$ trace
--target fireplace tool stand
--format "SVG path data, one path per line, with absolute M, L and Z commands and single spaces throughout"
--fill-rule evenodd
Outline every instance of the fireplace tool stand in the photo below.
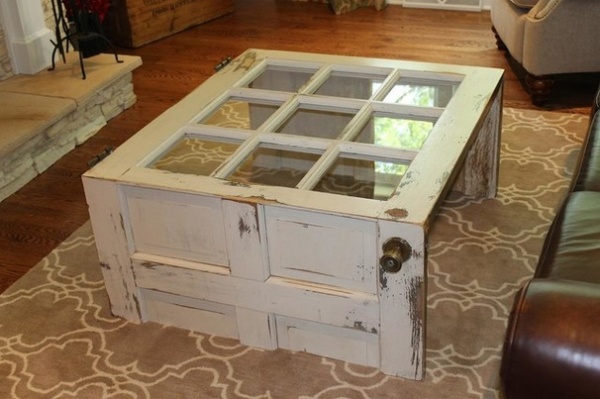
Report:
M 52 66 L 48 69 L 51 71 L 56 68 L 55 59 L 58 51 L 64 63 L 66 63 L 66 54 L 69 50 L 70 44 L 79 53 L 79 61 L 82 74 L 82 79 L 86 79 L 86 74 L 83 60 L 103 52 L 107 46 L 111 48 L 117 63 L 122 63 L 123 61 L 119 59 L 116 49 L 109 40 L 103 33 L 102 25 L 97 15 L 87 11 L 87 0 L 81 0 L 78 6 L 75 0 L 69 0 L 71 14 L 68 19 L 63 12 L 61 0 L 51 0 L 51 3 L 55 25 L 55 30 L 56 42 L 51 41 L 54 47 L 52 54 Z

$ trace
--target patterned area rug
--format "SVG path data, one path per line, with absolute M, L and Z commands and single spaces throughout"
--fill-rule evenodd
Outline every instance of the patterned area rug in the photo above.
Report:
M 366 399 L 391 398 L 499 398 L 499 365 L 506 321 L 515 291 L 531 276 L 545 235 L 556 208 L 565 194 L 588 120 L 584 116 L 505 109 L 504 114 L 499 194 L 495 199 L 476 201 L 450 194 L 433 226 L 429 240 L 427 342 L 426 378 L 419 382 L 386 376 L 372 369 L 303 353 L 293 353 L 285 350 L 265 351 L 242 346 L 239 342 L 152 323 L 135 325 L 110 316 L 89 222 L 0 297 L 0 398 L 357 398 Z

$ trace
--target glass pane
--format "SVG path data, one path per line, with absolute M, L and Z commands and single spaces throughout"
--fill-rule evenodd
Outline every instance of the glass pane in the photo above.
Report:
M 383 100 L 383 102 L 428 107 L 446 107 L 460 84 L 457 82 L 449 82 L 420 80 L 405 78 L 400 78 Z
M 371 119 L 360 132 L 354 141 L 362 143 L 374 144 L 382 146 L 403 149 L 417 150 L 421 148 L 434 126 L 434 122 L 408 119 L 400 117 L 385 116 L 374 114 Z
M 235 99 L 229 99 L 207 117 L 198 122 L 207 125 L 211 125 L 230 128 L 245 129 L 256 129 L 266 121 L 279 107 L 278 105 L 255 102 L 251 100 Z
M 372 95 L 377 87 L 379 87 L 387 76 L 368 76 L 338 72 L 334 72 L 317 90 L 315 94 L 321 95 L 360 99 L 369 99 Z
M 240 143 L 226 142 L 185 136 L 150 166 L 151 168 L 169 171 L 171 172 L 207 176 L 215 170 L 239 147 Z
M 325 174 L 313 190 L 317 191 L 370 199 L 383 200 L 387 200 L 394 192 L 408 168 L 408 165 L 400 163 L 375 161 L 345 157 L 340 157 Z
M 320 158 L 320 154 L 308 153 L 267 147 L 261 145 L 252 152 L 228 178 L 231 180 L 246 184 L 259 184 L 272 186 L 295 187 L 314 164 Z
M 288 92 L 297 92 L 313 75 L 316 69 L 299 68 L 294 69 L 278 66 L 270 65 L 255 79 L 247 85 L 248 87 L 258 89 Z
M 305 108 L 298 108 L 287 121 L 276 130 L 277 132 L 301 136 L 307 136 L 331 139 L 337 138 L 354 116 L 354 114 L 328 110 L 321 110 Z

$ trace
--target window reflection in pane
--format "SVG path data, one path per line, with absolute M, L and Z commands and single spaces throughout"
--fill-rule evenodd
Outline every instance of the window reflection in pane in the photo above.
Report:
M 321 110 L 305 108 L 298 108 L 287 121 L 276 130 L 277 132 L 295 135 L 316 137 L 330 139 L 334 139 L 338 137 L 346 126 L 354 116 L 354 114 L 328 110 Z
M 270 65 L 255 79 L 247 85 L 250 88 L 288 92 L 297 92 L 312 76 L 316 70 L 303 68 L 293 69 L 280 66 Z
M 319 158 L 320 154 L 309 153 L 272 148 L 264 146 L 260 146 L 252 152 L 228 178 L 228 179 L 245 184 L 259 184 L 272 186 L 295 187 Z
M 386 77 L 387 76 L 373 76 L 367 77 L 354 74 L 335 72 L 315 91 L 315 94 L 329 96 L 362 99 L 369 99 L 372 95 L 377 87 L 379 87 Z
M 394 192 L 408 168 L 408 164 L 376 161 L 346 157 L 340 157 L 325 174 L 319 182 L 314 188 L 315 191 L 337 194 L 370 199 L 383 200 L 387 200 Z
M 150 166 L 151 168 L 178 173 L 190 174 L 208 176 L 228 158 L 239 147 L 239 143 L 210 140 L 204 138 L 184 137 L 171 148 Z
M 394 103 L 406 105 L 429 107 L 438 107 L 442 108 L 447 106 L 459 85 L 459 82 L 448 82 L 420 81 L 413 79 L 405 79 L 401 78 L 392 88 L 382 101 L 388 103 Z
M 417 150 L 421 148 L 434 126 L 434 122 L 418 120 L 374 114 L 370 120 L 361 131 L 355 140 L 357 142 L 366 143 L 395 148 Z
M 231 99 L 225 102 L 207 117 L 198 122 L 203 124 L 230 128 L 245 129 L 256 129 L 261 125 L 279 108 L 278 105 L 255 102 L 249 100 Z

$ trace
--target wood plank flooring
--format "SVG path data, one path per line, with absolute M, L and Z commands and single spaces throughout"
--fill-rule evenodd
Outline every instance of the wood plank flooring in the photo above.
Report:
M 134 72 L 134 88 L 139 100 L 133 107 L 115 118 L 95 136 L 74 150 L 26 186 L 0 204 L 0 293 L 37 263 L 88 219 L 87 210 L 80 177 L 88 168 L 88 161 L 107 147 L 119 145 L 213 74 L 215 65 L 227 56 L 236 56 L 248 48 L 259 48 L 415 60 L 506 68 L 504 106 L 535 109 L 503 52 L 497 51 L 488 12 L 479 13 L 414 9 L 391 6 L 379 13 L 368 7 L 342 16 L 335 16 L 325 4 L 266 0 L 238 0 L 234 13 L 137 49 L 119 49 L 121 53 L 140 55 L 144 64 Z M 547 109 L 564 112 L 587 113 L 599 80 L 597 76 L 580 76 L 559 81 Z

